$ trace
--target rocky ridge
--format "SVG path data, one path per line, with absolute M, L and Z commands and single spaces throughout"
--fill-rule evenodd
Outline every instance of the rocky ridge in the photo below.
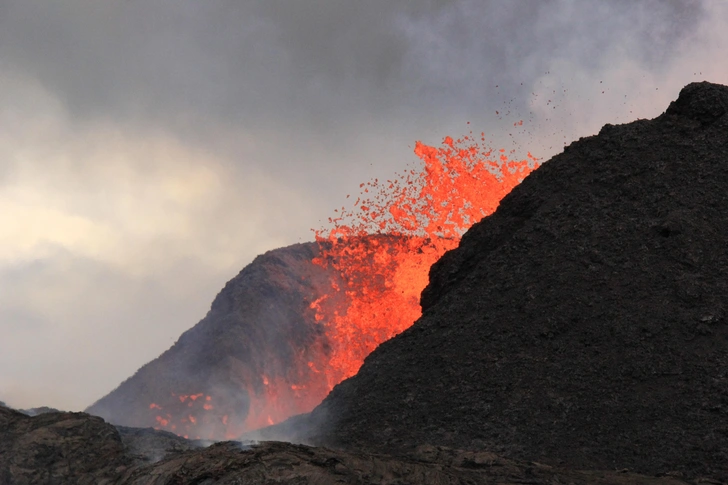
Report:
M 227 441 L 203 447 L 168 433 L 149 429 L 118 429 L 99 418 L 82 413 L 53 412 L 34 417 L 0 406 L 0 482 L 4 485 L 44 485 L 56 484 L 101 485 L 124 484 L 142 485 L 231 484 L 377 484 L 414 483 L 426 485 L 492 483 L 527 483 L 536 485 L 559 483 L 617 485 L 678 485 L 688 483 L 677 477 L 646 477 L 623 471 L 600 472 L 564 470 L 537 463 L 518 463 L 487 452 L 468 452 L 424 445 L 407 457 L 347 452 L 278 442 L 246 443 Z

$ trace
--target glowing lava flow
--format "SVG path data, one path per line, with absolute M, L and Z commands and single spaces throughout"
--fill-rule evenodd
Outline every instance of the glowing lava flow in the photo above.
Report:
M 341 274 L 344 286 L 333 285 L 331 293 L 312 303 L 311 307 L 316 310 L 316 320 L 325 326 L 331 350 L 327 363 L 321 366 L 326 373 L 329 389 L 357 372 L 367 355 L 381 343 L 408 328 L 420 316 L 419 295 L 427 284 L 429 267 L 447 251 L 457 246 L 462 235 L 470 226 L 495 210 L 503 197 L 539 164 L 529 152 L 526 160 L 511 160 L 503 149 L 496 153 L 484 146 L 484 133 L 479 140 L 470 135 L 454 140 L 447 136 L 439 149 L 417 142 L 414 152 L 425 163 L 421 170 L 411 170 L 381 184 L 378 180 L 359 186 L 364 190 L 351 211 L 342 208 L 339 217 L 328 220 L 334 225 L 332 229 L 315 233 L 322 255 L 313 262 L 332 267 Z
M 480 137 L 466 136 L 456 140 L 447 136 L 439 148 L 417 142 L 414 151 L 423 164 L 385 182 L 375 181 L 360 185 L 362 191 L 350 210 L 342 208 L 336 218 L 329 219 L 332 228 L 315 232 L 320 254 L 313 262 L 332 271 L 330 290 L 311 303 L 310 325 L 322 326 L 320 342 L 293 350 L 301 357 L 282 373 L 245 370 L 240 391 L 246 395 L 247 409 L 238 409 L 238 400 L 209 391 L 205 394 L 173 395 L 162 406 L 154 403 L 149 406 L 157 427 L 190 437 L 233 438 L 243 432 L 279 422 L 293 415 L 310 411 L 340 382 L 356 373 L 366 357 L 380 344 L 411 326 L 420 315 L 419 296 L 428 282 L 429 267 L 447 251 L 456 247 L 463 233 L 473 224 L 494 211 L 503 197 L 539 164 L 530 152 L 525 160 L 514 160 L 503 150 L 494 152 L 486 147 L 483 133 Z M 272 362 L 276 361 L 275 349 L 260 353 Z M 256 369 L 268 369 L 263 361 Z
M 182 394 L 178 395 L 173 394 L 174 410 L 167 410 L 158 404 L 150 403 L 149 409 L 158 413 L 155 417 L 156 423 L 155 429 L 166 429 L 186 438 L 202 439 L 213 438 L 214 434 L 211 422 L 216 420 L 215 415 L 207 412 L 214 409 L 211 396 L 200 393 L 190 395 Z M 204 428 L 209 431 L 209 435 L 201 436 L 199 431 Z M 219 429 L 221 423 L 217 423 Z

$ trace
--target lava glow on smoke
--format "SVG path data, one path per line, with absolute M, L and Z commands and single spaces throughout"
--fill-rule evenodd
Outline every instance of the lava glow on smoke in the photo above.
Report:
M 334 271 L 341 278 L 332 283 L 329 292 L 310 303 L 315 325 L 324 326 L 325 341 L 315 353 L 316 359 L 302 359 L 289 376 L 317 376 L 307 381 L 259 376 L 262 385 L 248 387 L 249 407 L 245 421 L 234 425 L 228 422 L 228 415 L 216 410 L 214 396 L 200 394 L 179 396 L 173 413 L 167 413 L 156 404 L 150 404 L 150 411 L 156 414 L 156 426 L 189 437 L 232 438 L 243 432 L 279 422 L 293 415 L 309 411 L 319 403 L 335 385 L 356 373 L 366 357 L 380 344 L 410 327 L 421 314 L 419 298 L 428 281 L 429 267 L 447 251 L 456 247 L 463 233 L 474 223 L 495 211 L 501 199 L 538 166 L 538 160 L 529 153 L 524 160 L 512 160 L 513 152 L 493 151 L 486 146 L 484 133 L 475 137 L 472 133 L 456 140 L 446 137 L 438 148 L 417 142 L 414 151 L 422 164 L 385 182 L 377 180 L 360 185 L 361 192 L 350 209 L 342 208 L 336 211 L 337 216 L 329 219 L 330 229 L 314 231 L 320 252 L 314 263 Z M 180 414 L 181 406 L 194 412 Z

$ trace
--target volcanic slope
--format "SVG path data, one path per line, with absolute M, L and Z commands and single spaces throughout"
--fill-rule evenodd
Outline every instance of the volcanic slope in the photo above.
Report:
M 580 139 L 542 166 L 504 198 L 496 212 L 470 228 L 457 249 L 446 254 L 430 271 L 430 283 L 422 295 L 423 316 L 413 327 L 379 346 L 367 359 L 357 375 L 338 385 L 307 419 L 309 423 L 327 424 L 304 437 L 318 444 L 399 453 L 423 443 L 498 452 L 510 457 L 580 468 L 626 469 L 649 474 L 676 471 L 690 476 L 709 475 L 728 481 L 728 142 L 728 87 L 707 83 L 688 84 L 661 117 L 617 126 L 605 125 L 597 136 Z
M 119 425 L 160 428 L 191 437 L 220 439 L 266 423 L 269 414 L 281 413 L 283 417 L 309 410 L 318 403 L 328 390 L 326 381 L 306 364 L 313 352 L 326 351 L 322 326 L 316 324 L 310 303 L 330 290 L 333 273 L 311 262 L 319 253 L 318 243 L 305 243 L 270 251 L 258 257 L 225 285 L 212 304 L 211 309 L 204 319 L 183 334 L 173 346 L 159 357 L 144 366 L 112 392 L 89 407 L 86 411 Z M 294 394 L 291 383 L 306 382 L 312 401 Z M 270 395 L 275 385 L 280 395 Z

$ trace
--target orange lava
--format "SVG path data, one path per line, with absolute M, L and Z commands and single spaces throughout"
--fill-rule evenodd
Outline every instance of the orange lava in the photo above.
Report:
M 515 161 L 505 150 L 493 151 L 485 146 L 483 133 L 478 137 L 468 135 L 456 140 L 446 136 L 439 148 L 416 142 L 414 151 L 422 164 L 383 183 L 377 180 L 360 185 L 361 193 L 350 209 L 342 208 L 329 221 L 331 228 L 314 232 L 321 252 L 314 263 L 334 270 L 341 277 L 332 282 L 330 292 L 310 303 L 315 324 L 324 326 L 325 343 L 300 355 L 305 355 L 285 377 L 262 374 L 248 385 L 249 409 L 244 423 L 234 423 L 216 403 L 215 396 L 197 394 L 176 396 L 180 404 L 188 403 L 184 418 L 176 420 L 155 403 L 148 407 L 158 412 L 157 426 L 179 434 L 192 436 L 209 433 L 210 437 L 231 439 L 243 432 L 279 422 L 293 415 L 311 411 L 336 384 L 356 373 L 366 357 L 380 344 L 410 327 L 421 314 L 419 296 L 428 282 L 429 267 L 447 251 L 457 246 L 463 233 L 474 223 L 495 211 L 501 199 L 538 166 L 537 159 L 529 153 L 525 159 Z
M 417 141 L 414 151 L 424 164 L 419 170 L 411 170 L 385 182 L 375 181 L 360 186 L 363 190 L 351 210 L 341 209 L 338 217 L 328 219 L 333 228 L 315 233 L 323 254 L 313 262 L 332 267 L 341 274 L 345 287 L 333 285 L 331 293 L 310 304 L 316 312 L 316 321 L 325 326 L 331 350 L 325 365 L 317 364 L 326 372 L 329 389 L 357 372 L 364 360 L 378 345 L 405 330 L 421 315 L 418 297 L 428 282 L 429 267 L 447 251 L 456 247 L 463 233 L 474 223 L 495 211 L 501 199 L 530 172 L 538 166 L 537 159 L 528 153 L 526 160 L 514 160 L 502 149 L 495 153 L 484 145 L 485 138 L 482 132 L 479 139 L 470 135 L 454 140 L 447 136 L 440 147 L 432 147 Z M 364 237 L 374 234 L 378 237 Z

